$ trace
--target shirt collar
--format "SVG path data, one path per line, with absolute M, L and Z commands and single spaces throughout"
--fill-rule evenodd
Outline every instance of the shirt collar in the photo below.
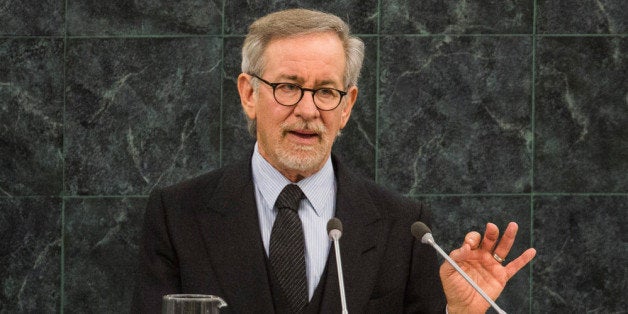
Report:
M 268 205 L 268 207 L 272 209 L 280 193 L 286 185 L 292 183 L 262 157 L 258 150 L 258 144 L 256 142 L 252 159 L 252 166 L 253 180 L 255 185 Z M 314 174 L 296 183 L 302 190 L 314 209 L 315 213 L 320 216 L 322 211 L 326 209 L 325 202 L 336 192 L 336 184 L 333 166 L 330 156 L 322 168 Z

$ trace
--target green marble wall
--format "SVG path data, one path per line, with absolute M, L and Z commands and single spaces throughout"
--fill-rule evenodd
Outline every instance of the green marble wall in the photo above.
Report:
M 625 312 L 628 308 L 628 221 L 628 2 L 621 0 L 589 0 L 421 1 L 399 0 L 361 1 L 136 1 L 58 0 L 30 1 L 0 0 L 0 275 L 0 313 L 116 313 L 129 306 L 140 228 L 147 194 L 153 187 L 170 184 L 246 157 L 252 145 L 240 110 L 235 83 L 239 70 L 239 49 L 248 23 L 268 12 L 297 5 L 333 12 L 346 19 L 367 44 L 367 56 L 360 83 L 361 93 L 351 121 L 334 149 L 350 165 L 383 185 L 430 204 L 435 215 L 435 236 L 448 251 L 458 245 L 467 231 L 481 228 L 488 219 L 502 226 L 514 219 L 521 228 L 515 254 L 532 245 L 539 251 L 535 262 L 515 277 L 497 302 L 510 313 Z

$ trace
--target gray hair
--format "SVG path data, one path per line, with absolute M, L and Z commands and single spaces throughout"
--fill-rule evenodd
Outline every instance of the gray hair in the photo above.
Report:
M 364 57 L 364 44 L 362 40 L 352 35 L 348 24 L 338 17 L 332 14 L 306 9 L 289 9 L 269 14 L 255 21 L 250 27 L 242 48 L 242 60 L 241 69 L 243 73 L 253 74 L 261 76 L 264 72 L 265 62 L 262 55 L 272 39 L 330 31 L 336 33 L 343 44 L 346 62 L 346 68 L 343 78 L 345 86 L 357 86 L 358 81 Z M 255 120 L 248 119 L 248 128 L 251 135 L 256 136 L 256 124 Z

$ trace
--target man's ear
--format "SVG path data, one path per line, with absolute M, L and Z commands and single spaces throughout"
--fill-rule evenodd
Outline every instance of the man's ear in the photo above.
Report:
M 341 123 L 340 128 L 343 129 L 349 120 L 351 114 L 352 108 L 355 103 L 357 99 L 358 93 L 358 87 L 356 86 L 351 86 L 347 92 L 346 99 L 346 104 L 340 109 L 342 110 L 341 115 Z
M 251 81 L 253 77 L 245 73 L 241 73 L 238 77 L 237 85 L 242 107 L 245 113 L 249 119 L 254 120 L 256 115 L 256 101 L 257 96 L 254 89 Z

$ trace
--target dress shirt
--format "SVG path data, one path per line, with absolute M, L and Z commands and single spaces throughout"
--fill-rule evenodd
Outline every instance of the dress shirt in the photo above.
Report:
M 306 272 L 308 284 L 308 295 L 311 300 L 325 268 L 331 243 L 328 237 L 326 227 L 328 221 L 334 216 L 336 199 L 336 181 L 332 162 L 330 157 L 321 170 L 309 177 L 303 179 L 296 183 L 302 190 L 305 196 L 301 201 L 298 212 L 304 230 L 306 265 Z M 285 186 L 292 183 L 262 157 L 258 150 L 258 143 L 256 143 L 252 159 L 252 172 L 261 233 L 266 255 L 269 256 L 269 246 L 272 227 L 278 212 L 274 205 L 280 193 Z

